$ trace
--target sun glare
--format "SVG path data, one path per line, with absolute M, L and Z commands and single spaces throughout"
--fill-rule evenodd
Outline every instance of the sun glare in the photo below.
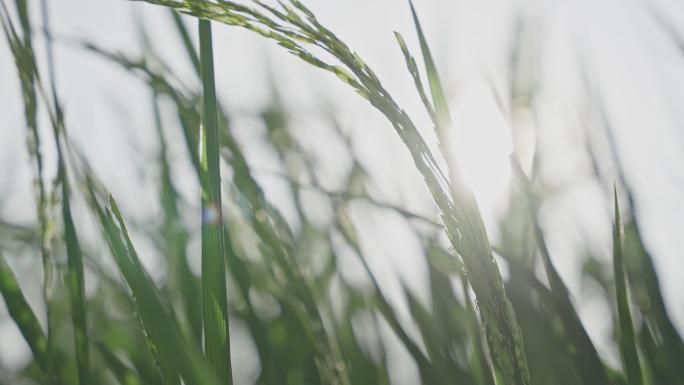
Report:
M 458 161 L 465 179 L 473 191 L 487 221 L 499 212 L 507 194 L 511 173 L 509 157 L 513 150 L 510 129 L 506 120 L 499 109 L 491 92 L 483 84 L 472 84 L 463 86 L 458 102 L 453 109 L 453 115 L 455 130 L 451 139 L 455 141 Z

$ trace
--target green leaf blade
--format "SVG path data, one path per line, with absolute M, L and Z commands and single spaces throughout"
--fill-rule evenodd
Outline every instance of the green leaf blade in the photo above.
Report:
M 91 200 L 103 231 L 119 269 L 131 289 L 136 305 L 136 312 L 142 323 L 146 334 L 154 344 L 160 357 L 161 365 L 167 369 L 181 375 L 188 385 L 215 385 L 219 384 L 206 362 L 202 358 L 201 353 L 186 341 L 183 337 L 176 322 L 162 302 L 155 285 L 147 274 L 139 259 L 131 240 L 119 209 L 114 199 L 110 195 L 110 202 L 111 208 L 105 211 L 99 204 L 91 192 Z
M 17 281 L 15 276 L 2 256 L 0 256 L 0 291 L 5 301 L 10 317 L 14 320 L 25 339 L 35 359 L 42 370 L 46 370 L 48 363 L 48 350 L 47 339 L 35 314 L 26 300 Z
M 80 384 L 85 385 L 90 383 L 89 342 L 87 326 L 87 308 L 86 304 L 83 260 L 83 256 L 71 212 L 69 192 L 65 172 L 62 173 L 63 180 L 62 181 L 63 203 L 62 208 L 64 224 L 65 228 L 64 233 L 66 243 L 68 272 L 67 270 L 69 292 L 71 305 L 71 309 L 75 348 L 79 379 Z
M 438 130 L 450 129 L 452 125 L 451 116 L 449 110 L 447 101 L 443 86 L 432 55 L 417 15 L 413 2 L 409 0 L 409 3 L 420 44 L 427 73 L 428 83 L 430 89 L 437 118 Z
M 219 132 L 213 61 L 211 26 L 208 20 L 199 20 L 200 48 L 200 60 L 203 91 L 203 106 L 200 161 L 202 176 L 202 288 L 205 342 L 205 353 L 209 360 L 218 379 L 225 384 L 232 384 L 230 355 L 225 266 L 219 159 Z
M 614 215 L 613 244 L 613 263 L 615 279 L 616 301 L 617 302 L 619 325 L 619 343 L 622 360 L 629 384 L 630 385 L 641 385 L 643 382 L 640 363 L 638 355 L 634 328 L 630 311 L 627 290 L 627 280 L 625 274 L 625 269 L 622 252 L 623 234 L 619 205 L 617 195 L 617 189 L 614 187 Z

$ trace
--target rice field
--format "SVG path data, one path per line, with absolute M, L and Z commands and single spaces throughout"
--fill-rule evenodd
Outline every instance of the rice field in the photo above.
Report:
M 507 192 L 508 209 L 493 224 L 484 216 L 452 137 L 457 120 L 429 30 L 421 23 L 420 8 L 409 2 L 411 30 L 391 31 L 401 61 L 391 64 L 408 77 L 411 94 L 422 110 L 406 109 L 393 86 L 302 1 L 144 0 L 147 6 L 166 13 L 180 49 L 172 53 L 190 64 L 192 82 L 175 73 L 155 44 L 155 31 L 139 21 L 139 52 L 123 52 L 87 39 L 53 35 L 50 14 L 59 4 L 47 1 L 1 0 L 2 52 L 14 62 L 15 92 L 22 108 L 23 152 L 31 170 L 31 223 L 15 223 L 0 216 L 0 315 L 15 324 L 31 356 L 11 369 L 0 361 L 0 384 L 241 385 L 360 385 L 379 384 L 548 385 L 669 385 L 684 384 L 684 342 L 666 307 L 662 287 L 635 208 L 634 193 L 612 136 L 607 134 L 608 152 L 597 153 L 589 142 L 586 158 L 606 188 L 612 244 L 605 258 L 588 257 L 583 263 L 582 278 L 594 286 L 610 319 L 611 341 L 593 339 L 553 255 L 540 212 L 550 191 L 540 175 L 543 160 L 533 149 L 528 160 L 515 152 L 510 156 L 511 182 Z M 261 143 L 278 169 L 269 171 L 283 186 L 277 200 L 292 208 L 285 212 L 263 185 L 264 170 L 257 167 L 234 122 L 241 117 L 221 100 L 216 78 L 230 67 L 215 60 L 216 31 L 226 29 L 255 35 L 295 57 L 305 70 L 327 73 L 383 122 L 370 130 L 385 130 L 396 139 L 430 206 L 429 214 L 379 197 L 381 191 L 368 168 L 369 154 L 362 152 L 328 105 L 311 112 L 328 122 L 322 129 L 335 139 L 344 155 L 343 180 L 330 187 L 314 153 L 291 119 L 285 100 L 289 91 L 273 81 L 269 104 L 248 118 L 260 127 Z M 112 195 L 116 182 L 102 177 L 89 157 L 102 143 L 84 144 L 71 137 L 69 106 L 60 96 L 65 86 L 56 76 L 53 46 L 63 43 L 141 83 L 149 95 L 145 133 L 154 138 L 155 150 L 138 158 L 122 156 L 111 162 L 138 168 L 154 175 L 152 188 L 129 181 L 132 198 Z M 425 276 L 426 295 L 418 294 L 409 281 L 400 278 L 392 291 L 377 267 L 379 259 L 366 241 L 373 233 L 358 221 L 358 212 L 382 212 L 392 217 L 391 223 L 374 222 L 377 228 L 399 226 L 412 239 Z M 502 115 L 513 105 L 528 110 L 533 108 L 534 91 L 518 89 L 513 75 L 511 96 L 494 90 Z M 155 214 L 145 219 L 117 201 L 140 199 L 152 195 Z M 681 42 L 669 23 L 659 20 L 669 39 Z M 586 78 L 586 88 L 602 112 L 601 99 Z M 17 350 L 13 342 L 0 340 L 0 350 Z M 606 114 L 599 113 L 603 127 L 612 125 Z

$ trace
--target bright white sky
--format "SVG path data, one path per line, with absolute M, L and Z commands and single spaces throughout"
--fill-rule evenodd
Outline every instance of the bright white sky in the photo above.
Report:
M 611 226 L 608 181 L 600 185 L 590 178 L 590 166 L 582 152 L 584 132 L 601 136 L 595 117 L 586 116 L 587 109 L 598 107 L 583 94 L 579 65 L 587 65 L 591 85 L 597 87 L 613 121 L 620 152 L 635 188 L 644 235 L 654 255 L 670 312 L 684 331 L 684 259 L 681 254 L 684 211 L 683 109 L 679 104 L 684 98 L 684 57 L 646 11 L 651 3 L 676 25 L 684 23 L 684 5 L 666 1 L 458 0 L 415 0 L 416 6 L 450 96 L 459 159 L 482 207 L 493 239 L 495 218 L 507 207 L 503 199 L 510 177 L 508 158 L 513 148 L 508 119 L 500 112 L 487 80 L 492 78 L 499 93 L 508 96 L 507 75 L 515 14 L 521 14 L 528 23 L 523 35 L 530 55 L 522 70 L 539 83 L 536 121 L 526 119 L 527 129 L 537 129 L 544 163 L 542 174 L 553 188 L 564 189 L 544 205 L 541 213 L 553 257 L 575 296 L 583 318 L 590 321 L 591 336 L 599 342 L 609 340 L 608 321 L 588 292 L 581 292 L 579 245 L 589 244 L 593 254 L 604 260 L 609 259 Z M 318 155 L 325 182 L 332 188 L 349 165 L 340 148 L 307 112 L 317 109 L 323 99 L 333 105 L 345 129 L 352 133 L 355 148 L 375 179 L 374 193 L 379 200 L 405 205 L 412 210 L 433 216 L 433 207 L 405 149 L 384 119 L 334 77 L 311 68 L 269 43 L 246 32 L 214 24 L 214 38 L 218 92 L 228 107 L 239 114 L 254 110 L 269 100 L 265 72 L 273 71 L 304 146 Z M 131 214 L 149 213 L 155 199 L 151 188 L 157 171 L 145 166 L 156 147 L 147 91 L 140 83 L 116 67 L 81 50 L 58 44 L 56 54 L 58 83 L 71 135 L 84 149 L 104 181 Z M 432 146 L 436 142 L 392 34 L 399 30 L 415 54 L 419 52 L 407 2 L 396 0 L 308 0 L 305 4 L 372 66 L 390 91 L 423 130 Z M 135 19 L 143 19 L 154 46 L 189 83 L 194 78 L 165 9 L 123 0 L 63 0 L 51 4 L 52 26 L 58 36 L 81 37 L 107 48 L 139 53 Z M 0 196 L 7 198 L 2 215 L 29 221 L 33 211 L 20 96 L 13 63 L 3 39 L 0 48 Z M 412 234 L 388 214 L 360 209 L 353 212 L 364 235 L 363 246 L 373 258 L 371 264 L 385 280 L 388 293 L 399 287 L 393 269 L 418 293 L 425 293 L 424 265 Z M 259 142 L 260 129 L 250 118 L 238 119 L 235 128 L 251 164 L 264 171 L 261 179 L 271 200 L 292 214 L 283 197 L 283 184 L 267 172 L 278 168 Z M 0 321 L 0 340 L 21 338 L 8 320 Z M 192 181 L 181 187 L 189 198 L 194 195 Z M 188 166 L 179 166 L 179 173 L 190 176 Z M 0 351 L 1 362 L 13 359 Z M 33 21 L 40 24 L 36 6 Z

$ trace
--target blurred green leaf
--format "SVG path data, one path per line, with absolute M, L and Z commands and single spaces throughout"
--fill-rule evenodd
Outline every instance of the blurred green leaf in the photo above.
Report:
M 35 359 L 44 371 L 47 366 L 47 339 L 33 311 L 26 300 L 13 273 L 5 261 L 4 257 L 0 256 L 0 291 L 5 301 L 9 314 L 15 322 L 28 344 Z
M 625 275 L 622 251 L 623 241 L 623 233 L 617 194 L 617 187 L 614 190 L 614 214 L 613 247 L 613 263 L 615 279 L 616 294 L 619 322 L 619 343 L 623 365 L 630 385 L 639 385 L 643 383 L 640 364 L 637 351 L 635 334 L 629 306 L 629 300 L 627 294 L 627 284 Z
M 230 357 L 228 314 L 227 308 L 226 275 L 224 255 L 223 222 L 223 208 L 221 200 L 219 157 L 219 133 L 213 62 L 211 26 L 209 21 L 199 20 L 201 74 L 203 87 L 203 105 L 200 158 L 202 190 L 202 289 L 205 341 L 205 352 L 217 378 L 224 384 L 232 385 L 232 375 Z

